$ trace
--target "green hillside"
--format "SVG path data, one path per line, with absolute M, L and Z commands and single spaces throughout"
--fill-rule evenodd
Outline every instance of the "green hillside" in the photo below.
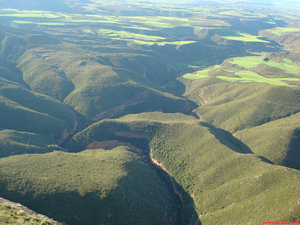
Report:
M 179 224 L 174 199 L 161 179 L 146 159 L 132 152 L 126 147 L 120 147 L 110 150 L 89 150 L 79 153 L 54 152 L 46 154 L 15 156 L 0 159 L 1 171 L 0 192 L 1 196 L 17 201 L 41 213 L 51 217 L 58 221 L 70 224 L 149 224 Z
M 176 88 L 176 84 L 168 85 L 174 77 L 171 72 L 170 68 L 154 58 L 146 55 L 138 54 L 94 54 L 91 58 L 90 54 L 80 49 L 76 46 L 65 44 L 59 46 L 47 45 L 44 50 L 37 49 L 28 51 L 17 60 L 17 66 L 23 73 L 24 80 L 30 85 L 31 89 L 37 92 L 48 95 L 63 101 L 85 116 L 94 121 L 104 118 L 109 117 L 152 110 L 161 110 L 165 112 L 178 112 L 190 113 L 193 104 L 183 98 L 167 92 L 167 90 Z M 167 84 L 169 89 L 161 87 Z
M 278 86 L 289 86 L 294 87 L 298 85 L 300 80 L 298 75 L 300 70 L 300 67 L 298 63 L 290 59 L 283 56 L 279 57 L 280 53 L 274 54 L 263 53 L 262 55 L 255 55 L 239 57 L 235 57 L 230 59 L 226 59 L 222 64 L 209 67 L 205 69 L 194 71 L 196 72 L 184 74 L 183 77 L 190 80 L 196 80 L 205 78 L 210 77 L 214 77 L 220 80 L 233 83 L 239 82 L 240 83 L 265 83 Z
M 182 192 L 184 206 L 185 224 L 194 224 L 199 216 L 202 224 L 231 223 L 237 223 L 241 224 L 245 221 L 255 224 L 267 220 L 285 220 L 297 215 L 298 187 L 300 181 L 298 171 L 270 164 L 255 156 L 247 146 L 227 132 L 207 124 L 185 116 L 155 113 L 147 113 L 145 114 L 130 115 L 119 119 L 102 121 L 94 124 L 75 136 L 73 140 L 73 145 L 83 149 L 87 147 L 105 146 L 109 148 L 122 143 L 132 147 L 136 151 L 143 147 L 141 143 L 148 143 L 151 150 L 151 157 L 174 178 L 178 186 L 178 190 Z M 288 208 L 281 208 L 281 204 L 288 205 Z M 147 156 L 150 152 L 143 151 Z
M 185 94 L 188 98 L 196 102 L 200 107 L 193 111 L 202 119 L 217 126 L 232 132 L 246 128 L 260 125 L 264 123 L 288 116 L 299 111 L 300 102 L 299 99 L 299 88 L 294 88 L 269 85 L 268 84 L 248 83 L 242 84 L 221 82 L 211 78 L 203 80 L 196 80 L 191 82 L 187 82 L 187 90 Z
M 299 175 L 299 171 L 288 169 L 284 167 L 276 166 L 263 162 L 252 154 L 243 154 L 236 152 L 236 146 L 224 134 L 220 133 L 216 135 L 209 127 L 196 125 L 192 126 L 182 125 L 167 126 L 157 133 L 150 145 L 152 157 L 158 161 L 192 198 L 197 212 L 201 220 L 202 224 L 245 224 L 245 222 L 251 224 L 259 224 L 263 221 L 283 221 L 288 220 L 294 216 L 298 217 Z M 186 197 L 186 204 L 190 206 L 186 208 L 186 214 L 191 215 L 192 202 Z M 195 223 L 195 219 L 189 215 L 190 223 Z M 180 131 L 185 130 L 184 134 Z M 294 221 L 298 221 L 294 217 Z
M 46 136 L 41 135 L 34 133 L 17 131 L 15 130 L 2 130 L 0 133 L 0 157 L 5 157 L 13 155 L 25 154 L 30 153 L 41 153 L 50 152 L 54 150 L 61 150 L 62 148 L 56 144 L 54 140 Z
M 2 84 L 0 88 L 0 102 L 1 116 L 0 121 L 2 129 L 15 129 L 15 130 L 32 132 L 52 137 L 58 140 L 62 138 L 63 140 L 64 133 L 68 133 L 77 128 L 79 122 L 78 115 L 74 110 L 52 98 L 32 92 L 25 88 L 0 81 Z
M 42 0 L 0 0 L 0 220 L 0 224 L 55 224 L 56 222 L 1 199 L 1 197 L 16 202 L 67 225 L 162 225 L 254 225 L 269 221 L 300 221 L 300 150 L 300 17 L 295 3 L 294 11 L 278 7 L 277 2 L 260 2 L 215 0 L 210 2 L 190 0 L 163 1 L 121 0 L 106 1 L 96 0 Z
M 24 83 L 23 77 L 21 71 L 18 70 L 13 63 L 10 62 L 5 60 L 6 59 L 1 58 L 0 65 L 0 76 L 2 81 L 5 80 L 14 82 L 24 86 L 26 86 L 25 81 Z
M 299 121 L 300 117 L 299 112 L 289 117 L 270 122 L 259 126 L 248 129 L 245 129 L 236 133 L 235 132 L 235 136 L 241 140 L 250 147 L 253 152 L 258 156 L 262 156 L 275 163 L 300 170 L 299 163 L 300 158 L 299 143 Z
M 73 90 L 73 86 L 72 82 L 68 80 L 63 70 L 56 65 L 52 65 L 47 62 L 47 53 L 44 53 L 44 57 L 42 59 L 37 57 L 33 53 L 26 53 L 18 60 L 19 62 L 18 67 L 23 73 L 24 80 L 30 85 L 31 89 L 37 92 L 45 94 L 56 98 L 62 100 Z
M 144 154 L 149 155 L 149 149 L 148 145 L 156 131 L 165 123 L 176 123 L 180 122 L 189 123 L 194 123 L 197 121 L 194 117 L 178 113 L 147 112 L 149 113 L 131 114 L 115 119 L 107 119 L 94 123 L 85 129 L 73 136 L 66 145 L 66 148 L 70 149 L 70 151 L 79 151 L 93 146 L 93 144 L 101 146 L 101 144 L 111 144 L 105 141 L 111 141 L 112 146 L 120 144 L 128 144 Z

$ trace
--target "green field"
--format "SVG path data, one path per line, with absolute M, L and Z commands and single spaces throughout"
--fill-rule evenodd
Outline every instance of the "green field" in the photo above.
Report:
M 266 64 L 272 67 L 274 67 L 278 69 L 283 70 L 287 73 L 291 74 L 298 75 L 300 74 L 300 65 L 298 64 L 293 63 L 292 61 L 284 57 L 283 62 L 269 61 L 264 64 Z
M 53 20 L 49 23 L 79 24 L 91 23 L 106 24 L 115 24 L 121 27 L 126 27 L 131 28 L 148 30 L 155 29 L 172 28 L 180 26 L 190 27 L 188 26 L 197 27 L 210 27 L 229 26 L 229 24 L 221 20 L 206 19 L 200 18 L 183 18 L 168 16 L 149 16 L 145 17 L 139 16 L 105 16 L 97 14 L 90 14 L 86 15 L 82 14 L 73 14 L 53 12 L 48 11 L 30 10 L 3 9 L 2 9 L 0 11 L 0 16 L 5 17 L 22 18 L 26 21 L 25 19 L 35 18 L 39 18 Z M 27 21 L 38 24 L 41 22 L 31 21 Z
M 189 73 L 182 76 L 184 78 L 192 80 L 195 80 L 212 76 L 214 76 L 219 79 L 228 82 L 258 82 L 267 83 L 272 85 L 291 86 L 296 86 L 286 82 L 296 82 L 300 81 L 300 80 L 297 76 L 300 70 L 300 66 L 289 59 L 285 58 L 280 62 L 272 60 L 263 56 L 245 56 L 243 57 L 235 57 L 223 64 L 214 66 L 203 70 L 199 70 L 193 73 Z M 287 77 L 271 78 L 265 77 L 251 70 L 261 65 L 266 65 L 274 69 L 278 69 L 278 72 L 283 71 L 286 73 Z M 227 63 L 238 66 L 244 69 L 237 68 L 233 68 L 227 69 L 228 67 Z M 221 74 L 225 72 L 231 74 L 231 76 L 225 76 Z M 215 68 L 220 68 L 223 70 L 214 72 Z M 262 70 L 260 73 L 263 74 L 265 71 Z
M 248 69 L 251 68 L 255 67 L 265 62 L 263 61 L 265 57 L 263 56 L 247 56 L 243 57 L 236 57 L 232 59 L 233 60 L 228 63 L 231 63 Z
M 185 27 L 189 26 L 196 27 L 212 27 L 225 26 L 229 26 L 229 24 L 223 21 L 219 20 L 208 19 L 196 18 L 182 18 L 169 16 L 169 17 L 158 16 L 144 17 L 131 16 L 129 17 L 119 17 L 125 22 L 133 23 L 138 23 L 142 26 L 153 28 L 172 28 L 180 26 L 181 27 Z
M 300 69 L 300 65 L 292 62 L 290 59 L 285 58 L 280 62 L 274 61 L 267 58 L 263 56 L 247 56 L 245 57 L 236 57 L 232 59 L 229 63 L 237 65 L 248 69 L 256 67 L 261 64 L 265 64 L 271 67 L 274 67 L 278 69 L 283 70 L 287 73 L 296 75 L 299 74 Z
M 276 35 L 280 35 L 291 32 L 300 32 L 300 28 L 286 27 L 278 27 L 276 28 L 267 30 L 265 31 L 271 32 L 271 33 Z
M 254 72 L 250 71 L 239 71 L 234 73 L 236 74 L 234 75 L 238 76 L 238 78 L 234 77 L 218 76 L 216 77 L 219 79 L 229 82 L 252 82 L 267 83 L 272 85 L 289 86 L 291 86 L 287 83 L 283 81 L 300 81 L 300 78 L 267 78 L 260 75 Z
M 209 77 L 209 76 L 208 72 L 214 69 L 222 67 L 218 65 L 215 66 L 211 67 L 207 69 L 197 71 L 193 73 L 188 73 L 182 76 L 184 77 L 184 78 L 192 80 L 200 79 L 202 78 Z
M 242 33 L 237 33 L 237 35 L 235 36 L 220 36 L 223 38 L 229 40 L 237 41 L 248 42 L 254 42 L 269 43 L 269 41 L 258 39 L 262 36 L 256 36 L 248 34 Z
M 86 24 L 91 24 L 100 25 L 100 24 L 116 26 L 117 29 L 134 29 L 138 31 L 149 31 L 156 29 L 170 28 L 180 26 L 218 26 L 227 25 L 220 21 L 199 19 L 156 16 L 147 17 L 129 16 L 121 16 L 117 17 L 113 16 L 105 16 L 94 14 L 85 15 L 83 14 L 75 14 L 59 13 L 46 11 L 2 9 L 0 12 L 0 16 L 5 17 L 11 17 L 15 19 L 11 22 L 21 25 L 25 25 L 29 24 L 47 26 L 55 26 L 76 25 L 78 26 Z M 155 45 L 160 46 L 171 45 L 180 46 L 194 43 L 197 41 L 187 40 L 178 40 L 162 41 L 168 38 L 165 37 L 155 36 L 121 30 L 99 29 L 101 30 L 93 29 L 82 29 L 81 31 L 87 34 L 96 34 L 101 38 L 106 37 L 115 40 L 127 41 L 132 40 L 135 44 L 149 46 Z M 33 20 L 30 18 L 40 18 L 47 21 L 44 22 Z M 23 18 L 21 19 L 16 20 L 16 18 Z
M 266 15 L 262 13 L 248 12 L 245 11 L 240 9 L 223 8 L 218 13 L 223 16 L 230 16 L 228 17 L 235 16 L 241 18 L 263 18 L 267 17 Z

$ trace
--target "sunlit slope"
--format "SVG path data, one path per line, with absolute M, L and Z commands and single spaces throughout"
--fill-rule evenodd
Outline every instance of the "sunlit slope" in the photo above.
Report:
M 187 86 L 186 96 L 197 103 L 200 107 L 195 110 L 195 112 L 200 118 L 209 122 L 217 126 L 230 131 L 234 131 L 263 124 L 270 121 L 289 116 L 289 115 L 300 111 L 300 89 L 296 87 L 290 87 L 276 86 L 267 84 L 255 83 L 229 83 L 211 78 L 206 78 L 200 80 L 190 81 L 186 82 Z
M 258 156 L 262 156 L 275 163 L 298 169 L 300 169 L 300 148 L 299 150 L 300 142 L 300 114 L 298 113 L 285 118 L 284 118 L 264 124 L 263 125 L 243 130 L 236 133 L 235 132 L 235 136 L 249 146 L 254 153 Z
M 0 194 L 8 199 L 20 202 L 25 205 L 57 220 L 69 224 L 154 224 L 178 224 L 178 219 L 172 196 L 156 172 L 144 158 L 132 152 L 128 151 L 126 147 L 119 147 L 108 151 L 99 149 L 86 151 L 79 153 L 72 153 L 56 152 L 45 154 L 28 155 L 7 157 L 0 160 L 1 169 Z
M 18 67 L 23 73 L 23 77 L 25 81 L 29 84 L 32 90 L 47 95 L 51 96 L 63 101 L 66 96 L 72 91 L 74 87 L 72 81 L 68 80 L 62 68 L 55 64 L 47 63 L 48 60 L 47 51 L 43 51 L 38 55 L 42 55 L 41 59 L 35 55 L 38 54 L 30 51 L 27 52 L 18 59 Z
M 177 74 L 171 69 L 153 57 L 140 54 L 124 54 L 126 53 L 103 54 L 85 51 L 75 46 L 65 44 L 58 47 L 50 47 L 43 50 L 35 49 L 26 51 L 18 60 L 17 66 L 23 73 L 24 79 L 34 91 L 54 97 L 66 103 L 85 116 L 92 120 L 138 112 L 160 110 L 167 112 L 179 112 L 190 113 L 193 106 L 189 101 L 181 97 L 175 96 L 167 91 L 176 89 L 178 82 L 171 82 Z
M 147 155 L 151 152 L 151 157 L 159 163 L 175 180 L 177 184 L 177 188 L 181 193 L 184 205 L 185 222 L 195 224 L 198 217 L 203 224 L 216 224 L 220 223 L 237 224 L 242 224 L 246 221 L 252 224 L 258 224 L 262 221 L 288 219 L 297 217 L 297 210 L 299 191 L 299 171 L 267 163 L 254 155 L 250 148 L 227 132 L 195 119 L 177 114 L 167 119 L 170 114 L 154 113 L 142 113 L 144 114 L 129 115 L 119 119 L 99 121 L 76 135 L 70 143 L 77 151 L 91 147 L 104 146 L 108 148 L 120 144 L 131 146 L 135 150 Z
M 0 198 L 0 223 L 3 224 L 19 225 L 21 224 L 42 225 L 58 225 L 60 224 L 42 215 L 38 214 L 19 204 L 12 202 L 5 200 L 7 199 Z
M 158 132 L 150 144 L 152 156 L 161 164 L 190 195 L 194 201 L 195 207 L 202 224 L 259 224 L 263 221 L 274 221 L 287 220 L 298 215 L 299 186 L 300 182 L 299 177 L 299 171 L 269 164 L 262 161 L 254 155 L 249 153 L 243 154 L 236 151 L 241 148 L 235 145 L 235 141 L 231 141 L 221 132 L 217 132 L 209 126 L 202 124 L 205 126 L 193 125 L 174 125 L 166 127 Z

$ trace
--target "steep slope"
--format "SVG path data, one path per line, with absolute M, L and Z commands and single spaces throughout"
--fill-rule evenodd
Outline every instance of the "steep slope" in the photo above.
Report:
M 299 134 L 300 124 L 300 114 L 298 113 L 288 117 L 277 120 L 255 127 L 249 129 L 245 129 L 234 134 L 238 138 L 250 147 L 253 152 L 258 156 L 262 156 L 275 163 L 300 170 L 300 155 L 299 142 L 300 138 Z
M 132 152 L 126 147 L 121 146 L 110 150 L 89 150 L 79 153 L 54 152 L 45 154 L 14 156 L 0 159 L 0 195 L 11 200 L 19 202 L 41 213 L 68 224 L 136 224 L 180 224 L 174 199 L 157 173 L 151 167 L 144 157 Z

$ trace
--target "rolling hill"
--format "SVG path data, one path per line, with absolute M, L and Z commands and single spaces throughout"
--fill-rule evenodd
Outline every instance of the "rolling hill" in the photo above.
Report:
M 199 105 L 195 112 L 200 118 L 219 127 L 232 132 L 251 127 L 258 126 L 271 121 L 290 116 L 292 114 L 299 112 L 299 87 L 288 87 L 259 83 L 233 83 L 221 81 L 216 81 L 215 78 L 204 78 L 199 80 L 187 81 L 187 92 L 184 94 Z
M 255 127 L 249 129 L 245 129 L 236 133 L 235 132 L 235 136 L 241 140 L 250 147 L 255 154 L 259 156 L 262 156 L 274 163 L 297 169 L 299 170 L 299 123 L 297 122 L 299 117 L 299 113 L 287 117 L 277 120 Z
M 156 172 L 144 158 L 132 152 L 126 147 L 120 146 L 110 150 L 99 149 L 84 151 L 80 153 L 66 153 L 58 151 L 45 154 L 14 156 L 1 159 L 1 195 L 19 202 L 59 221 L 69 224 L 98 224 L 102 223 L 117 224 L 180 224 L 177 211 L 176 200 L 169 192 L 167 187 Z M 9 176 L 14 172 L 14 177 Z
M 138 1 L 60 0 L 48 1 L 14 1 L 0 0 L 0 197 L 19 203 L 48 217 L 41 216 L 0 198 L 0 223 L 21 224 L 45 224 L 88 225 L 92 224 L 131 225 L 135 224 L 152 225 L 162 224 L 187 225 L 243 224 L 254 225 L 267 221 L 300 221 L 300 172 L 300 83 L 299 12 L 272 8 L 263 3 L 250 4 L 246 1 Z
M 119 144 L 131 146 L 136 151 L 149 156 L 174 179 L 174 183 L 178 186 L 178 192 L 182 192 L 181 196 L 184 206 L 185 224 L 196 223 L 198 219 L 205 224 L 214 224 L 218 222 L 242 223 L 247 220 L 252 224 L 273 218 L 277 220 L 286 220 L 297 215 L 297 203 L 299 176 L 299 171 L 273 165 L 255 155 L 250 148 L 227 132 L 195 119 L 181 115 L 175 115 L 147 113 L 127 116 L 113 120 L 107 120 L 96 123 L 79 133 L 73 138 L 71 146 L 75 149 L 95 148 L 99 146 L 106 146 L 108 149 Z M 291 211 L 278 207 L 283 203 L 290 206 Z M 274 205 L 274 209 L 267 209 L 270 205 Z M 141 151 L 142 146 L 147 151 Z M 150 144 L 144 147 L 145 142 Z M 254 152 L 259 156 L 258 151 Z M 241 172 L 242 167 L 246 168 Z

